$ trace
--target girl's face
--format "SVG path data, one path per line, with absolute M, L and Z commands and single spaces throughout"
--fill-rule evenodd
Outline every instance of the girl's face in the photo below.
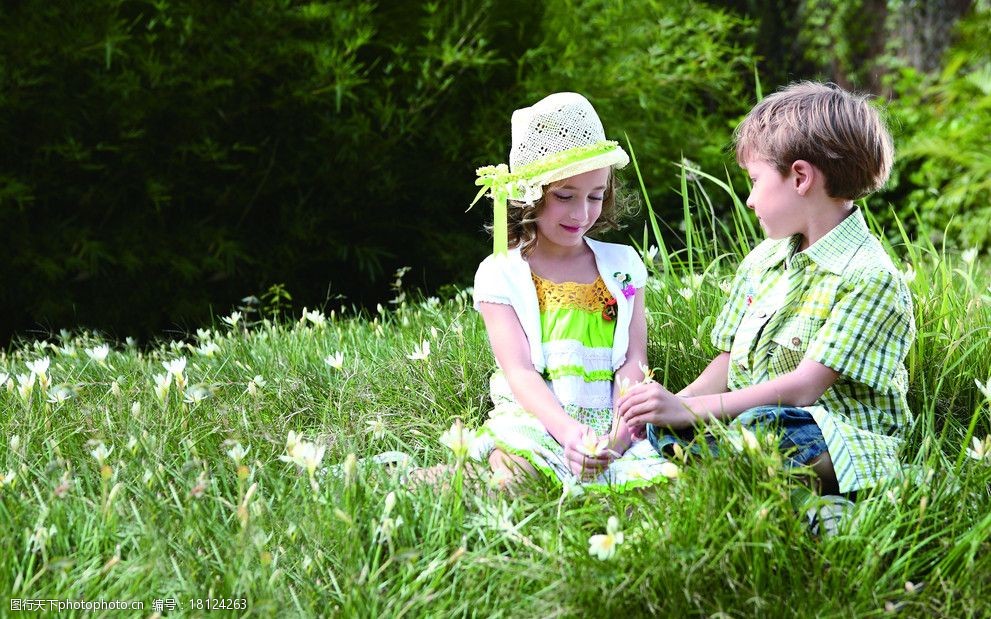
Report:
M 607 167 L 577 175 L 551 185 L 545 190 L 543 207 L 537 217 L 537 227 L 539 242 L 543 244 L 562 248 L 577 247 L 583 243 L 583 236 L 596 222 L 601 214 L 603 201 L 611 170 Z

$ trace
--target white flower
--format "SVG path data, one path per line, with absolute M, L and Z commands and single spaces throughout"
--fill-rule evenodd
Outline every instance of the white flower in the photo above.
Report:
M 981 383 L 979 379 L 975 379 L 975 383 L 980 391 L 984 396 L 987 400 L 991 401 L 991 377 L 985 383 Z
M 642 381 L 644 384 L 648 384 L 654 380 L 654 372 L 652 368 L 648 365 L 642 364 L 638 362 L 638 367 L 644 375 L 644 377 Z
M 184 401 L 188 403 L 198 403 L 208 398 L 213 394 L 207 385 L 201 384 L 195 384 L 185 393 Z
M 324 314 L 318 310 L 310 312 L 304 308 L 303 313 L 302 320 L 307 321 L 319 328 L 324 327 L 326 323 L 326 318 Z
M 648 249 L 646 253 L 646 257 L 648 262 L 653 262 L 657 256 L 659 252 L 659 248 L 655 245 L 651 245 Z
M 131 412 L 133 417 L 139 417 L 141 410 L 141 403 L 137 401 L 132 403 Z
M 162 365 L 169 375 L 177 377 L 181 377 L 182 376 L 186 366 L 186 358 L 181 356 L 180 358 L 166 362 L 162 362 Z
M 27 375 L 23 374 L 18 374 L 17 378 L 18 382 L 18 390 L 21 397 L 26 400 L 30 399 L 35 383 L 36 376 L 33 372 Z
M 625 396 L 628 391 L 632 385 L 631 381 L 626 377 L 624 376 L 619 379 L 617 383 L 619 395 L 621 397 Z
M 158 374 L 154 376 L 154 379 L 156 384 L 155 391 L 158 398 L 164 402 L 168 395 L 171 383 L 171 375 L 167 373 L 165 374 Z
M 594 535 L 589 538 L 589 554 L 596 557 L 601 560 L 606 560 L 612 558 L 615 554 L 617 549 L 624 541 L 624 533 L 619 530 L 619 526 L 618 519 L 614 516 L 610 516 L 607 523 L 607 533 Z
M 236 466 L 240 466 L 243 459 L 250 449 L 250 447 L 244 448 L 238 441 L 232 448 L 225 453 L 234 461 Z
M 434 308 L 439 307 L 440 301 L 438 297 L 431 296 L 427 298 L 425 303 L 426 307 L 430 308 Z
M 10 439 L 9 443 L 11 451 L 16 452 L 18 451 L 21 442 L 20 435 L 13 435 Z
M 135 451 L 138 444 L 138 439 L 132 435 L 129 438 L 129 440 L 126 445 L 126 449 L 133 455 Z
M 907 264 L 905 271 L 902 273 L 902 277 L 905 283 L 908 284 L 914 281 L 917 274 L 912 264 Z
M 201 355 L 208 357 L 212 357 L 221 350 L 219 346 L 213 341 L 208 341 L 197 348 L 197 352 Z
M 460 420 L 455 420 L 451 427 L 440 436 L 440 442 L 452 450 L 456 457 L 460 458 L 466 455 L 477 437 L 475 430 L 466 430 Z
M 85 352 L 88 357 L 99 364 L 104 364 L 108 355 L 109 355 L 110 349 L 109 345 L 105 344 L 91 348 L 85 349 Z
M 970 248 L 962 252 L 961 259 L 965 264 L 970 265 L 976 260 L 978 254 L 978 250 L 975 246 L 975 248 Z
M 256 375 L 252 380 L 248 382 L 246 392 L 251 396 L 256 398 L 259 394 L 259 390 L 265 386 L 268 382 L 260 375 Z
M 59 352 L 64 356 L 75 357 L 77 353 L 77 350 L 75 346 L 67 343 L 62 346 L 58 348 Z
M 972 437 L 972 442 L 973 448 L 967 450 L 967 455 L 972 458 L 979 461 L 986 459 L 991 459 L 991 435 L 987 435 L 983 441 L 981 441 L 976 437 Z
M 312 477 L 317 467 L 322 460 L 326 447 L 322 446 L 318 447 L 311 443 L 304 441 L 298 441 L 287 455 L 279 456 L 280 460 L 293 463 L 306 471 Z
M 676 479 L 680 475 L 680 471 L 678 466 L 672 462 L 666 461 L 659 466 L 659 472 L 665 477 L 672 479 Z
M 0 372 L 0 385 L 7 383 L 5 382 L 9 379 L 9 375 L 8 373 Z
M 427 340 L 423 340 L 421 344 L 414 347 L 413 352 L 406 356 L 411 360 L 426 360 L 430 354 L 430 342 Z
M 75 395 L 75 393 L 72 388 L 65 385 L 57 385 L 49 392 L 47 400 L 49 403 L 56 404 L 61 404 Z
M 333 354 L 329 355 L 325 357 L 324 362 L 332 368 L 337 370 L 341 370 L 343 366 L 344 360 L 344 356 L 343 351 L 338 351 Z
M 0 471 L 0 490 L 5 486 L 12 484 L 16 476 L 16 472 L 12 470 L 8 470 L 6 474 Z
M 691 288 L 683 287 L 678 290 L 678 294 L 679 294 L 688 301 L 694 296 L 694 292 Z
M 221 320 L 232 327 L 236 328 L 242 318 L 242 314 L 238 311 L 233 311 L 229 316 L 221 318 Z
M 760 450 L 760 446 L 755 434 L 746 428 L 741 426 L 740 429 L 743 445 L 746 450 L 756 452 Z
M 41 377 L 45 377 L 50 365 L 50 360 L 47 356 L 43 358 L 31 362 L 27 362 L 27 367 L 32 374 Z
M 587 432 L 582 438 L 580 446 L 583 452 L 589 456 L 594 457 L 601 455 L 608 445 L 609 437 L 607 436 L 598 437 L 594 432 Z
M 95 458 L 101 467 L 104 465 L 106 460 L 115 448 L 112 446 L 108 449 L 101 440 L 91 452 L 90 451 L 91 456 Z
M 729 293 L 732 287 L 731 281 L 727 279 L 728 280 L 723 280 L 719 282 L 718 286 L 721 291 L 725 294 Z
M 377 417 L 373 420 L 365 422 L 368 427 L 368 431 L 372 433 L 373 439 L 378 440 L 382 439 L 386 435 L 388 430 L 387 426 L 381 417 Z

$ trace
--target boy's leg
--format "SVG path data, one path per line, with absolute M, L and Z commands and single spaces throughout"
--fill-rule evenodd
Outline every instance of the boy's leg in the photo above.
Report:
M 732 422 L 752 429 L 774 430 L 781 433 L 779 446 L 791 466 L 810 466 L 816 475 L 815 486 L 819 494 L 837 494 L 838 488 L 834 468 L 822 433 L 810 412 L 800 408 L 776 406 L 761 406 L 743 412 Z

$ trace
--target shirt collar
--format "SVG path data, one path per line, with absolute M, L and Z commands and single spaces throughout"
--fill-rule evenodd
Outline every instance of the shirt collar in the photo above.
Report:
M 820 267 L 824 268 L 836 274 L 841 274 L 848 264 L 853 256 L 870 236 L 870 232 L 860 209 L 856 208 L 846 218 L 811 246 L 801 253 Z
M 860 209 L 856 208 L 846 218 L 815 243 L 804 251 L 796 253 L 799 245 L 800 236 L 796 235 L 789 238 L 772 241 L 763 258 L 756 266 L 758 272 L 764 272 L 784 262 L 789 266 L 811 262 L 835 274 L 841 274 L 855 253 L 870 235 L 869 230 Z

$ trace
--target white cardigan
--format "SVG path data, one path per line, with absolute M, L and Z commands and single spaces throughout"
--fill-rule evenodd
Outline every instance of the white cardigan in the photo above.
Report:
M 483 302 L 513 305 L 529 343 L 532 363 L 537 372 L 542 372 L 546 366 L 542 348 L 539 307 L 529 265 L 521 256 L 518 248 L 510 250 L 505 256 L 488 256 L 479 266 L 475 276 L 473 296 L 475 310 Z M 585 237 L 584 241 L 593 252 L 599 273 L 606 286 L 617 302 L 617 314 L 612 353 L 612 366 L 615 371 L 625 362 L 629 341 L 629 333 L 633 307 L 633 298 L 626 298 L 616 274 L 629 275 L 634 288 L 640 289 L 645 285 L 647 274 L 644 264 L 631 246 L 602 242 Z

